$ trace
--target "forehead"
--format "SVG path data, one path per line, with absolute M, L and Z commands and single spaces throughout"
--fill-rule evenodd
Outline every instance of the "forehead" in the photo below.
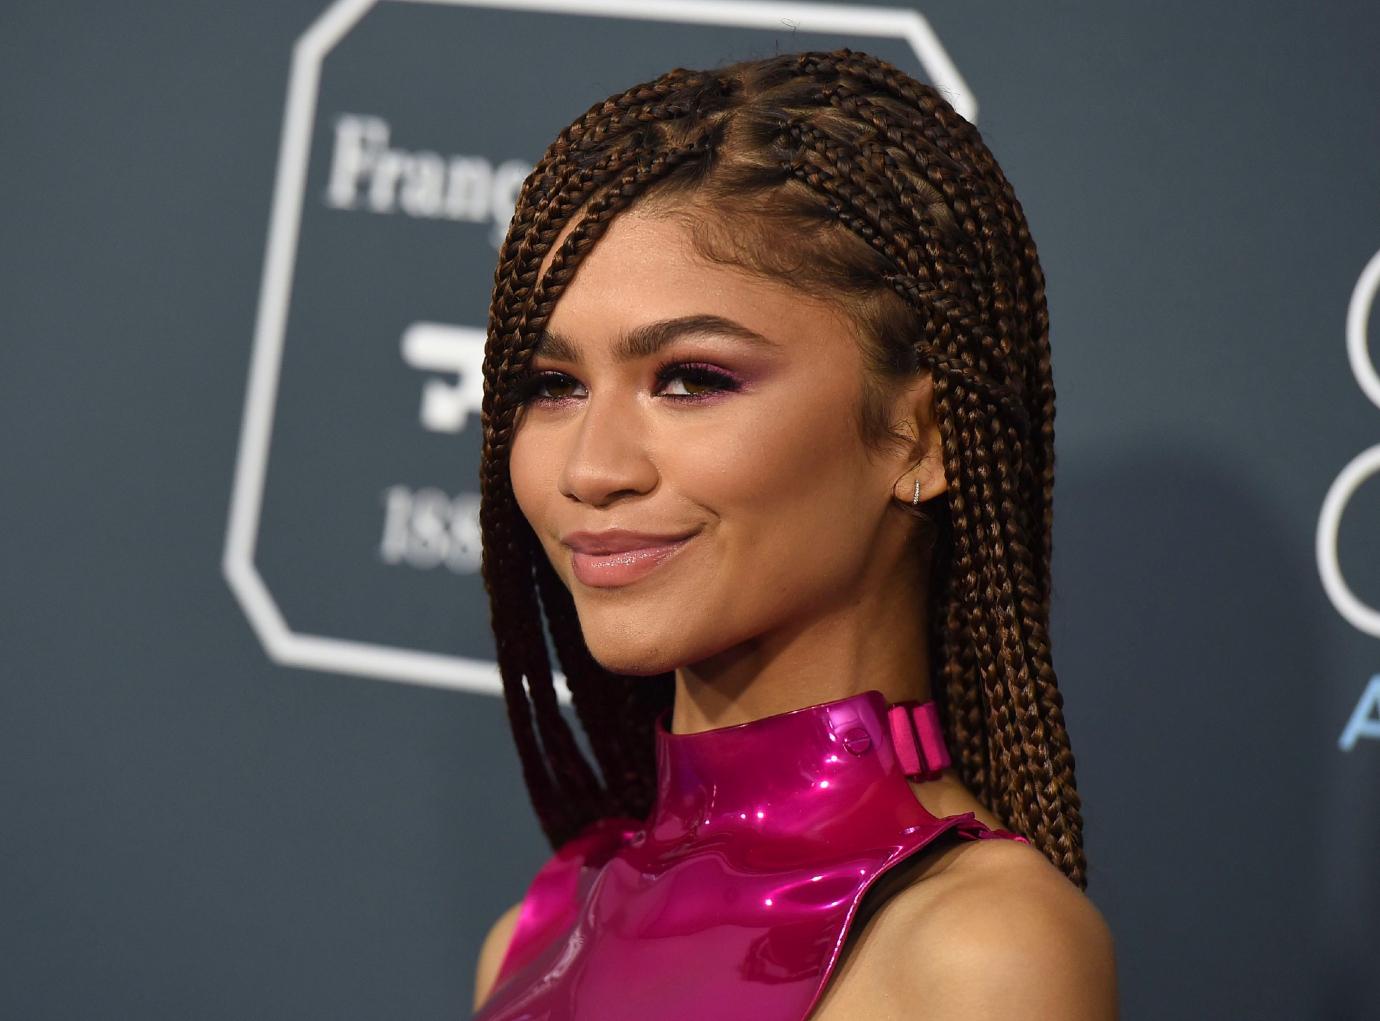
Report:
M 696 251 L 689 228 L 677 217 L 650 215 L 631 210 L 612 219 L 601 238 L 587 252 L 561 294 L 547 324 L 550 331 L 579 342 L 611 340 L 645 323 L 687 316 L 718 316 L 797 349 L 855 340 L 855 326 L 836 302 L 791 285 L 788 281 L 763 276 L 745 268 L 708 261 Z M 544 274 L 555 250 L 574 226 L 573 222 L 565 227 L 541 265 Z

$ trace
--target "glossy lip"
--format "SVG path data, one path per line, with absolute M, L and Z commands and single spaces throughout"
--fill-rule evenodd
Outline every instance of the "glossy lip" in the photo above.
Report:
M 572 550 L 571 561 L 575 577 L 589 587 L 606 588 L 624 586 L 645 577 L 684 547 L 697 532 L 679 536 L 663 536 L 617 529 L 612 529 L 600 533 L 580 532 L 567 534 L 561 541 Z
M 660 534 L 621 529 L 609 529 L 600 532 L 580 531 L 568 533 L 560 539 L 562 543 L 577 552 L 595 555 L 604 555 L 668 545 L 684 540 L 694 535 L 694 531 L 675 534 Z

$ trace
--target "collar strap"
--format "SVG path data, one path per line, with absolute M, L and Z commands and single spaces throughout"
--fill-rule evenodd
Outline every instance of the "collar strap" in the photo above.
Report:
M 894 747 L 906 776 L 921 780 L 938 779 L 942 770 L 951 765 L 951 758 L 946 745 L 936 707 L 933 701 L 919 702 L 908 700 L 893 704 L 888 711 L 888 719 Z

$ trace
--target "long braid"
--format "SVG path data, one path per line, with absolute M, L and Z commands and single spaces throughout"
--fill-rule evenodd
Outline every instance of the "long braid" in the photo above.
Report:
M 986 541 L 976 544 L 987 586 L 1000 594 L 994 609 L 1000 620 L 990 629 L 982 623 L 986 609 L 979 604 L 973 605 L 974 631 L 984 645 L 980 662 L 989 663 L 999 656 L 1007 668 L 992 677 L 983 677 L 990 728 L 999 750 L 999 760 L 1007 763 L 1012 772 L 1021 774 L 1029 751 L 1015 718 L 1027 707 L 1022 705 L 1025 686 L 1019 683 L 1008 698 L 987 685 L 998 685 L 997 676 L 1018 677 L 1024 671 L 1024 656 L 1017 644 L 1017 629 L 1012 618 L 1008 565 L 1003 564 L 1003 526 L 1018 531 L 1019 509 L 1013 506 L 1007 491 L 999 501 L 991 485 L 993 461 L 1004 482 L 1008 482 L 999 433 L 993 440 L 995 458 L 980 444 L 966 444 L 959 447 L 976 462 L 957 475 L 975 481 L 980 491 L 970 504 L 986 513 L 978 527 L 986 534 Z M 792 165 L 792 170 L 819 191 L 841 199 L 857 211 L 855 216 L 838 207 L 832 211 L 858 234 L 895 259 L 893 241 L 900 232 L 890 225 L 876 203 L 876 193 L 859 181 L 856 189 L 838 174 L 821 171 L 820 167 Z M 850 161 L 837 155 L 835 146 L 808 127 L 792 125 L 791 132 L 839 167 L 847 167 Z M 934 301 L 958 321 L 958 336 L 986 335 L 980 323 L 961 313 L 956 304 Z M 1022 815 L 1000 795 L 993 807 L 1009 819 Z M 975 390 L 968 393 L 976 414 L 983 413 Z M 993 361 L 990 355 L 980 355 L 976 363 L 984 369 Z M 981 370 L 959 370 L 959 375 L 985 376 Z M 995 345 L 989 338 L 983 346 L 990 351 Z M 990 644 L 995 631 L 996 645 Z M 1002 795 L 1010 785 L 1002 785 Z M 988 388 L 989 400 L 994 388 Z
M 485 357 L 484 450 L 481 477 L 484 568 L 509 715 L 533 804 L 553 845 L 605 814 L 646 815 L 654 795 L 652 722 L 672 697 L 672 675 L 629 679 L 603 670 L 584 645 L 574 604 L 517 509 L 506 469 L 519 406 L 512 396 L 561 292 L 613 217 L 647 195 L 684 201 L 733 228 L 716 236 L 746 268 L 793 280 L 812 273 L 846 302 L 871 295 L 857 321 L 886 357 L 871 363 L 884 376 L 930 371 L 948 490 L 936 525 L 929 625 L 933 692 L 961 778 L 1010 827 L 1022 832 L 1079 886 L 1087 885 L 1079 798 L 1048 638 L 1053 481 L 1054 399 L 1043 274 L 1021 205 L 979 134 L 935 91 L 873 56 L 843 50 L 779 56 L 707 72 L 678 69 L 593 105 L 557 137 L 524 183 L 496 271 Z M 543 614 L 603 780 L 598 782 L 558 710 L 540 621 Z M 823 252 L 818 259 L 774 261 L 773 252 L 793 248 L 782 223 L 798 224 L 798 252 Z M 756 215 L 780 199 L 771 217 Z
M 500 342 L 503 356 L 486 357 L 486 394 L 511 396 L 517 374 L 526 365 L 561 292 L 582 257 L 600 237 L 612 216 L 631 203 L 639 186 L 663 176 L 699 147 L 694 143 L 681 150 L 654 154 L 630 149 L 631 157 L 601 160 L 586 190 L 605 189 L 586 203 L 584 216 L 561 244 L 544 276 L 533 285 L 504 291 L 504 301 L 494 300 L 495 309 L 521 294 L 515 317 L 490 316 L 510 331 Z M 544 756 L 551 766 L 547 782 L 530 765 L 524 775 L 538 774 L 538 786 L 530 792 L 548 840 L 556 846 L 575 835 L 585 823 L 604 814 L 616 802 L 599 784 L 559 709 L 543 636 L 532 612 L 513 619 L 518 628 L 520 652 L 499 659 L 500 673 L 511 705 L 526 675 Z M 486 436 L 481 509 L 496 486 L 505 486 L 504 494 L 493 501 L 509 504 L 507 519 L 501 523 L 480 513 L 485 538 L 484 575 L 495 613 L 495 634 L 504 633 L 497 615 L 503 585 L 497 557 L 490 559 L 490 529 L 497 549 L 501 538 L 509 537 L 515 508 L 506 469 L 517 407 L 513 401 L 486 398 L 485 431 Z M 527 543 L 509 542 L 505 550 L 512 564 L 525 566 L 524 609 L 533 603 L 532 553 L 535 548 L 529 529 Z M 539 264 L 550 244 L 540 240 L 527 248 L 525 262 Z M 516 258 L 512 274 L 522 280 L 536 280 L 535 268 Z M 530 728 L 526 726 L 518 744 L 520 755 L 533 755 Z M 568 623 L 561 631 L 562 644 L 569 645 Z M 584 679 L 573 682 L 584 691 L 590 686 Z M 489 456 L 498 447 L 504 451 L 502 459 Z
M 1039 842 L 1080 885 L 1085 885 L 1081 840 L 1080 802 L 1074 781 L 1073 759 L 1062 714 L 1062 700 L 1052 670 L 1046 626 L 1052 529 L 1053 443 L 1053 390 L 1049 359 L 1048 318 L 1044 303 L 1043 277 L 1023 213 L 1006 178 L 973 128 L 941 103 L 926 103 L 921 91 L 885 62 L 854 53 L 870 82 L 933 113 L 961 143 L 956 145 L 924 133 L 962 163 L 978 167 L 996 189 L 982 189 L 977 198 L 998 195 L 997 215 L 984 217 L 989 250 L 984 263 L 999 273 L 1008 263 L 990 250 L 995 225 L 1016 245 L 1019 272 L 1013 288 L 1017 302 L 1024 295 L 1020 277 L 1030 280 L 1034 298 L 1030 306 L 1013 308 L 1015 321 L 1025 321 L 1033 306 L 1033 335 L 1039 399 L 1037 425 L 1041 441 L 1026 459 L 1013 430 L 991 432 L 990 445 L 1002 470 L 1002 517 L 1007 548 L 1013 555 L 1005 570 L 995 574 L 1001 597 L 997 603 L 1007 619 L 1000 631 L 1004 639 L 1016 639 L 1018 628 L 1031 655 L 1017 659 L 1009 692 L 1020 724 L 1011 728 L 1012 750 L 1019 750 L 1019 761 L 1008 759 L 1014 773 L 1032 772 L 1018 787 L 1028 795 L 1022 813 Z M 1040 558 L 1033 558 L 1023 539 L 1031 531 L 1025 509 L 1033 503 L 1040 508 Z M 1012 316 L 1002 307 L 987 320 L 1004 333 L 1011 330 Z M 1000 453 L 1009 442 L 1020 486 L 1013 486 Z M 1013 575 L 1021 591 L 1019 623 L 1009 618 L 1013 602 L 1010 588 Z M 1001 346 L 1008 357 L 1025 347 L 1009 341 Z M 1039 684 L 1031 685 L 1026 663 L 1035 665 Z M 1037 471 L 1041 487 L 1037 499 L 1031 491 Z M 1007 655 L 1020 652 L 1016 642 L 1007 641 Z M 1030 370 L 1028 364 L 1013 366 L 1013 371 Z M 1032 689 L 1037 692 L 1038 706 L 1031 702 Z M 975 204 L 982 217 L 986 202 Z
M 505 697 L 528 787 L 548 837 L 563 834 L 579 822 L 584 813 L 567 814 L 567 807 L 579 804 L 566 795 L 572 785 L 587 800 L 599 790 L 593 774 L 579 754 L 568 728 L 559 714 L 533 586 L 533 544 L 521 540 L 518 511 L 505 475 L 506 452 L 511 440 L 512 410 L 506 400 L 515 349 L 511 339 L 521 335 L 523 316 L 507 317 L 503 310 L 524 308 L 536 282 L 531 261 L 544 250 L 536 210 L 523 219 L 524 231 L 510 230 L 496 273 L 495 297 L 490 310 L 489 335 L 501 340 L 487 349 L 484 362 L 485 396 L 482 406 L 485 438 L 481 472 L 481 528 L 485 536 L 481 569 L 489 593 Z M 510 609 L 506 628 L 499 618 L 499 607 Z M 513 237 L 522 237 L 522 244 L 513 245 Z M 524 190 L 537 178 L 534 172 Z

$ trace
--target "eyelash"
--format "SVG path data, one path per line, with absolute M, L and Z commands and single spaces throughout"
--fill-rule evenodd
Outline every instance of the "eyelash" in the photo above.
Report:
M 655 379 L 659 389 L 670 379 L 681 377 L 690 383 L 714 388 L 709 392 L 702 394 L 672 394 L 664 395 L 668 400 L 690 403 L 711 399 L 721 393 L 736 391 L 740 385 L 738 380 L 730 374 L 704 363 L 690 362 L 669 362 L 657 367 Z M 550 381 L 573 379 L 568 374 L 552 370 L 529 374 L 521 383 L 519 389 L 521 404 L 556 405 L 574 398 L 541 396 L 538 391 Z

